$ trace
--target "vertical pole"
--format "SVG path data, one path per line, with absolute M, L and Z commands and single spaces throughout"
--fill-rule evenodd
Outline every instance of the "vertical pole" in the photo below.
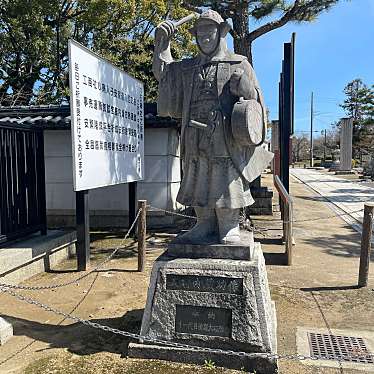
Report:
M 38 182 L 39 192 L 38 190 L 40 209 L 40 217 L 42 226 L 41 233 L 43 235 L 47 235 L 47 222 L 46 199 L 46 190 L 45 171 L 45 167 L 44 144 L 44 131 L 40 131 L 40 132 L 36 134 L 38 142 L 37 157 L 37 162 L 39 166 L 38 175 Z
M 279 109 L 278 107 L 279 114 L 278 137 L 279 151 L 278 155 L 279 159 L 279 167 L 278 174 L 280 178 L 281 181 L 283 181 L 283 172 L 282 167 L 283 151 L 284 147 L 282 143 L 283 143 L 283 133 L 284 129 L 283 122 L 283 114 L 284 110 L 283 101 L 284 92 L 283 85 L 283 67 L 284 63 L 282 60 L 282 71 L 280 75 L 279 87 Z M 281 215 L 281 219 L 283 220 L 283 216 L 282 201 L 281 197 L 279 195 L 279 206 Z
M 358 284 L 359 287 L 366 287 L 368 283 L 368 278 L 370 258 L 373 223 L 374 205 L 373 203 L 369 203 L 364 205 L 364 214 L 362 235 L 361 242 L 361 249 L 360 262 Z
M 292 33 L 291 42 L 290 71 L 291 87 L 290 85 L 291 99 L 291 110 L 290 119 L 291 117 L 290 135 L 294 135 L 294 111 L 295 105 L 294 101 L 295 85 L 295 53 L 296 33 L 294 32 Z
M 3 133 L 4 129 L 0 128 L 0 206 L 3 207 L 5 206 L 4 192 L 5 180 L 4 182 L 5 177 L 4 172 L 4 162 L 3 164 L 4 154 L 3 147 L 5 146 L 3 142 Z M 3 208 L 1 209 L 0 210 L 0 243 L 5 240 L 5 236 L 2 235 L 3 227 L 3 220 L 4 208 Z
M 136 216 L 137 206 L 137 182 L 131 182 L 129 183 L 128 184 L 128 192 L 129 192 L 128 196 L 129 200 L 128 199 L 129 213 L 129 228 L 134 221 Z M 130 236 L 130 237 L 134 237 L 135 236 L 134 231 Z
M 314 162 L 313 157 L 314 159 L 313 148 L 313 116 L 314 118 L 313 109 L 313 91 L 311 94 L 311 98 L 310 117 L 310 167 L 312 167 L 314 166 Z
M 287 240 L 286 244 L 287 252 L 287 265 L 290 266 L 292 265 L 293 255 L 293 235 L 292 237 L 293 231 L 293 205 L 291 201 L 287 201 L 287 207 L 288 215 L 287 213 L 288 218 L 287 233 Z
M 81 191 L 76 191 L 76 217 L 77 239 L 76 247 L 77 257 L 77 265 L 78 271 L 85 271 L 89 265 L 90 259 L 90 244 L 89 221 L 89 211 L 88 196 L 89 190 L 85 190 Z
M 289 174 L 290 152 L 290 137 L 291 133 L 292 111 L 292 89 L 291 70 L 292 48 L 291 43 L 284 43 L 284 57 L 283 74 L 284 84 L 283 82 L 284 98 L 283 104 L 284 108 L 283 110 L 282 133 L 282 145 L 283 147 L 281 157 L 282 178 L 282 182 L 287 192 L 289 192 Z
M 139 219 L 137 228 L 138 234 L 137 233 L 138 241 L 138 271 L 140 272 L 144 272 L 145 268 L 146 245 L 146 207 L 147 203 L 146 200 L 139 200 L 138 203 L 138 210 L 142 210 L 139 216 Z
M 324 133 L 324 164 L 326 161 L 327 141 L 327 131 L 325 128 Z
M 283 210 L 284 211 L 283 216 L 283 240 L 285 244 L 286 250 L 286 252 L 288 252 L 287 248 L 288 238 L 288 229 L 289 215 L 288 204 L 282 200 Z

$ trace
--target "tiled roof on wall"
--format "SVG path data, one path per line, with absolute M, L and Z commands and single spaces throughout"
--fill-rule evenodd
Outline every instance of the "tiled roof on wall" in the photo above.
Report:
M 70 105 L 40 105 L 36 106 L 26 106 L 0 107 L 0 127 L 1 124 L 9 126 L 40 127 L 44 129 L 69 129 L 71 124 L 70 121 Z M 145 110 L 145 128 L 165 128 L 178 126 L 178 122 L 170 118 L 166 118 L 157 116 L 157 107 L 155 103 L 146 103 L 144 108 Z

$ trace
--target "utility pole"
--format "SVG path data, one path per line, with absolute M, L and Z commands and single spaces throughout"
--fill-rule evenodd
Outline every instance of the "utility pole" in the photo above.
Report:
M 328 130 L 324 129 L 324 164 L 326 161 L 326 156 L 327 140 L 327 131 Z
M 312 167 L 314 166 L 313 155 L 313 115 L 314 117 L 313 110 L 313 91 L 311 94 L 311 101 L 310 120 L 310 167 Z

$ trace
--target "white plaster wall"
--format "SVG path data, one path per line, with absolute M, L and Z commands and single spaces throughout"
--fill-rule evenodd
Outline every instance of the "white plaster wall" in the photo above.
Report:
M 149 129 L 145 128 L 145 181 L 138 182 L 137 199 L 146 199 L 150 205 L 164 209 L 174 209 L 176 205 L 175 199 L 180 183 L 180 172 L 179 141 L 176 129 L 161 128 L 157 129 Z M 73 190 L 72 163 L 71 136 L 69 130 L 45 130 L 45 137 L 46 196 L 47 200 L 47 212 L 49 217 L 54 216 L 54 222 L 58 221 L 58 216 L 75 216 L 75 194 Z M 127 184 L 123 184 L 90 190 L 89 197 L 91 214 L 96 216 L 121 215 L 127 215 L 128 209 L 128 188 Z
M 70 131 L 62 130 L 49 130 L 44 131 L 45 157 L 46 190 L 47 210 L 54 209 L 59 209 L 70 210 L 75 209 L 75 197 L 73 189 L 72 162 L 72 155 Z

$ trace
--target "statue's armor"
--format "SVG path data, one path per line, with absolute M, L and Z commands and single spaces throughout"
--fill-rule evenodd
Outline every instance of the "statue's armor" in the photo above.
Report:
M 224 139 L 222 118 L 222 114 L 218 97 L 217 86 L 217 64 L 208 64 L 203 66 L 198 67 L 197 71 L 194 75 L 193 88 L 190 107 L 190 120 L 195 120 L 205 124 L 209 127 L 206 129 L 199 129 L 188 126 L 185 139 L 191 139 L 195 141 L 195 145 L 188 142 L 186 149 L 187 153 L 203 155 L 213 157 L 229 157 Z
M 220 101 L 225 101 L 225 97 L 218 98 L 217 72 L 219 64 L 215 63 L 210 63 L 205 65 L 195 67 L 192 81 L 193 85 L 190 104 L 190 119 L 206 125 L 206 128 L 198 128 L 188 124 L 184 131 L 183 141 L 184 157 L 183 178 L 177 199 L 180 203 L 190 206 L 196 206 L 228 208 L 237 208 L 253 204 L 249 188 L 249 184 L 237 171 L 230 157 L 225 139 L 224 118 Z M 225 96 L 225 90 L 221 93 Z

